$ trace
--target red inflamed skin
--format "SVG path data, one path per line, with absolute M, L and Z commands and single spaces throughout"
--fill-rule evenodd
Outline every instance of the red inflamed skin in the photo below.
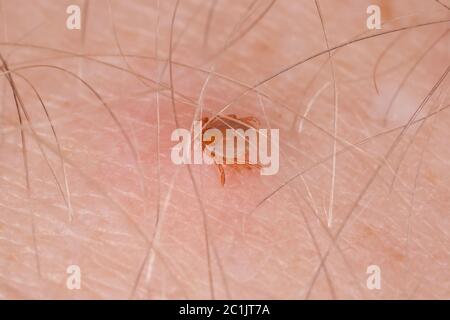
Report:
M 0 10 L 0 299 L 450 299 L 450 148 L 449 1 L 427 0 L 364 1 L 360 0 L 137 1 L 107 0 L 92 1 L 2 0 Z M 175 163 L 171 156 L 175 143 L 170 137 L 177 128 L 192 131 L 193 123 L 204 118 L 203 129 L 214 127 L 221 129 L 255 128 L 279 131 L 279 168 L 275 174 L 260 175 L 261 164 L 224 165 L 221 172 L 216 164 Z M 371 4 L 380 7 L 380 28 L 369 27 L 376 18 L 368 8 Z

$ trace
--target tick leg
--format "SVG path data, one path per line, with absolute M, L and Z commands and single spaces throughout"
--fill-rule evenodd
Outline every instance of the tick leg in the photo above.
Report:
M 216 164 L 220 174 L 220 178 L 221 184 L 223 187 L 225 183 L 225 174 L 223 166 L 220 164 Z
M 256 117 L 250 116 L 248 117 L 242 118 L 241 120 L 246 123 L 252 127 L 256 128 L 260 126 L 260 122 L 259 121 Z

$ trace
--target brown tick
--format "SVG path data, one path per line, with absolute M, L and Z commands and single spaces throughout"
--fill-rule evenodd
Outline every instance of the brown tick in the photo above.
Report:
M 217 115 L 210 119 L 207 117 L 202 118 L 202 122 L 203 126 L 202 131 L 202 137 L 206 131 L 210 129 L 217 129 L 222 133 L 223 139 L 223 150 L 226 150 L 227 143 L 234 143 L 234 141 L 227 141 L 226 129 L 234 130 L 241 129 L 245 131 L 248 129 L 258 129 L 259 125 L 259 122 L 257 118 L 251 116 L 239 118 L 234 114 L 230 114 L 226 116 Z M 241 168 L 251 169 L 254 168 L 262 168 L 259 163 L 249 162 L 249 158 L 250 142 L 247 136 L 245 139 L 245 163 L 238 163 L 236 156 L 233 157 L 230 164 L 225 155 L 222 158 L 222 163 L 218 163 L 215 159 L 214 162 L 219 170 L 221 186 L 224 186 L 225 182 L 225 172 L 224 167 L 229 166 L 230 168 L 239 170 Z M 215 139 L 206 142 L 202 140 L 202 150 L 204 151 L 207 146 L 215 143 Z M 217 156 L 213 153 L 208 155 L 212 157 L 217 160 Z

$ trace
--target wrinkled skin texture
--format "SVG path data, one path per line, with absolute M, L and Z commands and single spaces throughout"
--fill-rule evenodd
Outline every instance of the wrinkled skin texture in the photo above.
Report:
M 448 1 L 418 0 L 381 1 L 382 30 L 366 30 L 367 1 L 286 1 L 181 1 L 177 7 L 175 1 L 33 1 L 1 0 L 0 5 L 0 52 L 4 60 L 0 93 L 0 298 L 103 298 L 138 299 L 169 298 L 342 299 L 346 298 L 405 299 L 450 299 L 449 211 L 450 207 L 449 88 L 449 74 Z M 175 166 L 170 160 L 171 132 L 176 128 L 189 128 L 195 118 L 219 113 L 258 117 L 262 127 L 280 129 L 280 171 L 274 176 L 261 176 L 253 171 L 228 171 L 226 186 L 220 186 L 214 165 Z M 67 6 L 76 3 L 82 7 L 83 30 L 66 30 Z M 366 285 L 369 265 L 378 265 L 381 271 L 381 290 L 369 290 Z M 68 266 L 80 266 L 81 290 L 67 289 Z M 367 37 L 327 53 L 329 48 Z

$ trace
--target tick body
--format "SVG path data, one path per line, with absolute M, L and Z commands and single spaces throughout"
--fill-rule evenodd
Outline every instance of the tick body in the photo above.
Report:
M 223 137 L 222 142 L 222 150 L 226 150 L 228 144 L 233 144 L 230 146 L 236 148 L 235 140 L 231 141 L 229 135 L 227 135 L 227 130 L 232 130 L 232 132 L 239 129 L 236 133 L 253 129 L 257 130 L 259 126 L 259 122 L 257 118 L 251 116 L 240 118 L 233 114 L 222 116 L 219 115 L 212 118 L 205 117 L 201 120 L 203 125 L 202 132 L 202 136 L 204 136 L 205 132 L 210 129 L 216 129 L 220 131 Z M 250 169 L 255 168 L 260 169 L 261 167 L 258 161 L 250 161 L 250 156 L 249 154 L 252 147 L 254 151 L 257 144 L 253 145 L 247 136 L 244 136 L 245 140 L 245 147 L 243 151 L 244 161 L 239 163 L 236 153 L 231 157 L 223 153 L 219 156 L 212 152 L 208 152 L 207 146 L 211 146 L 217 143 L 214 138 L 212 141 L 204 141 L 202 138 L 202 150 L 208 154 L 212 158 L 213 158 L 220 175 L 220 182 L 223 187 L 225 183 L 225 166 L 238 170 L 242 168 Z M 217 161 L 218 158 L 222 161 Z

